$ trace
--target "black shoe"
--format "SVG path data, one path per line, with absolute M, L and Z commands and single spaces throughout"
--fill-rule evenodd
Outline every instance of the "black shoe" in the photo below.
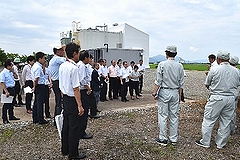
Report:
M 113 99 L 118 99 L 118 97 L 114 97 Z
M 86 134 L 82 137 L 80 138 L 83 139 L 92 139 L 93 137 L 93 135 L 87 134 Z
M 90 115 L 90 119 L 91 118 L 97 119 L 101 117 L 100 115 Z
M 46 118 L 53 118 L 51 115 L 47 115 Z
M 111 100 L 113 100 L 113 98 L 108 98 Z
M 108 101 L 106 98 L 104 101 Z
M 21 102 L 17 103 L 20 105 L 25 105 L 25 103 Z
M 122 102 L 126 102 L 126 100 L 121 100 Z
M 42 120 L 44 121 L 40 121 L 39 124 L 48 124 L 50 122 L 46 120 Z
M 167 146 L 168 142 L 167 140 L 160 140 L 158 137 L 156 140 L 157 143 L 163 146 Z
M 15 107 L 20 107 L 20 104 L 15 104 Z
M 104 100 L 99 100 L 102 102 L 104 102 Z
M 67 158 L 70 160 L 83 159 L 87 156 L 84 154 L 79 154 L 78 156 L 70 157 Z
M 143 95 L 139 94 L 137 96 L 141 97 Z
M 97 112 L 101 112 L 102 111 L 97 109 Z
M 9 117 L 9 120 L 19 120 L 21 119 L 14 116 L 13 117 Z
M 3 123 L 6 124 L 11 123 L 7 120 L 4 120 Z
M 129 101 L 127 98 L 125 101 Z

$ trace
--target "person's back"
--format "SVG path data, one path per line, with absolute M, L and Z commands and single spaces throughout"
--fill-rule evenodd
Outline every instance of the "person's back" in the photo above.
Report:
M 206 83 L 204 83 L 209 85 L 210 93 L 210 94 L 217 95 L 234 95 L 235 92 L 236 94 L 237 86 L 239 85 L 239 81 L 240 75 L 238 70 L 230 65 L 228 62 L 223 62 L 218 66 L 216 67 L 211 69 L 206 79 Z
M 159 63 L 158 67 L 160 67 L 161 74 L 159 75 L 163 76 L 159 78 L 162 79 L 162 87 L 166 87 L 176 89 L 181 88 L 179 87 L 183 84 L 180 84 L 181 81 L 184 77 L 183 66 L 174 60 L 171 60 L 169 59 L 165 61 Z

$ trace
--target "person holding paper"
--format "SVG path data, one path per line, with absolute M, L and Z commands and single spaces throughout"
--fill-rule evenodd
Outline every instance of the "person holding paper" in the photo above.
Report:
M 4 67 L 5 67 L 0 74 L 0 78 L 1 86 L 3 90 L 3 94 L 5 94 L 7 98 L 8 97 L 12 96 L 12 98 L 15 94 L 15 90 L 14 89 L 15 83 L 14 78 L 17 78 L 17 74 L 14 72 L 13 65 L 12 61 L 9 59 L 8 58 L 5 62 Z M 7 111 L 9 115 L 9 120 L 20 120 L 20 118 L 15 117 L 14 114 L 14 103 L 12 100 L 12 103 L 4 103 L 2 109 L 2 115 L 3 123 L 5 124 L 10 123 L 8 120 L 7 115 Z
M 24 85 L 25 88 L 24 91 L 26 95 L 25 99 L 26 105 L 26 107 L 27 113 L 32 114 L 31 102 L 32 100 L 33 94 L 30 90 L 30 93 L 28 90 L 33 88 L 33 77 L 31 73 L 31 69 L 35 61 L 35 60 L 34 56 L 31 56 L 31 55 L 27 57 L 27 62 L 28 64 L 24 66 L 22 73 L 22 78 Z M 25 92 L 27 91 L 28 93 Z

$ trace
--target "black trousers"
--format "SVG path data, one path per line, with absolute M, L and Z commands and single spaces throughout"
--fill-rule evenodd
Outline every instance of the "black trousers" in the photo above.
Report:
M 15 85 L 14 89 L 15 91 L 14 100 L 15 104 L 19 104 L 22 102 L 22 98 L 20 92 L 21 88 L 20 83 L 19 81 L 15 81 Z M 16 98 L 18 98 L 18 103 L 17 103 Z
M 54 82 L 53 80 L 53 91 L 55 95 L 55 111 L 54 116 L 61 114 L 62 110 L 62 101 L 61 92 L 59 86 L 59 80 L 55 80 Z
M 139 78 L 139 92 L 142 93 L 143 81 L 143 73 Z
M 130 95 L 133 96 L 133 90 L 135 90 L 136 97 L 138 94 L 139 96 L 139 81 L 131 81 L 132 89 L 130 91 Z
M 118 81 L 117 77 L 109 77 L 109 88 L 108 97 L 111 98 L 117 98 L 118 96 L 117 97 L 118 89 Z
M 45 85 L 43 84 L 38 84 L 36 87 L 34 94 L 35 92 L 35 98 L 33 107 L 33 111 L 32 116 L 34 124 L 35 123 L 39 122 L 40 123 L 44 121 L 43 110 L 44 99 L 45 89 Z
M 45 95 L 44 93 L 45 98 L 44 96 L 45 111 L 45 116 L 50 116 L 50 112 L 49 99 L 50 96 L 49 91 L 50 90 L 48 85 L 45 85 L 45 90 L 44 88 Z
M 107 83 L 104 81 L 105 79 L 101 77 L 100 79 L 103 84 L 102 89 L 101 87 L 100 97 L 100 101 L 102 101 L 106 100 L 107 88 Z
M 89 103 L 90 115 L 93 116 L 97 115 L 97 105 L 95 96 L 93 92 L 92 91 L 90 95 L 88 95 L 89 99 Z
M 127 100 L 126 97 L 127 93 L 127 89 L 128 85 L 129 82 L 125 82 L 125 79 L 121 80 L 123 81 L 123 84 L 121 86 L 121 99 L 122 101 Z
M 61 138 L 62 146 L 62 154 L 67 155 L 68 153 L 69 157 L 72 157 L 76 156 L 80 153 L 78 153 L 79 140 L 81 135 L 83 131 L 81 129 L 82 123 L 81 116 L 78 115 L 79 111 L 78 112 L 78 107 L 75 97 L 71 97 L 64 95 L 63 98 L 63 109 L 64 107 L 63 116 L 64 116 L 62 132 L 62 140 Z
M 31 103 L 33 95 L 33 93 L 26 93 L 25 102 L 26 100 L 26 110 L 31 110 Z M 33 81 L 31 80 L 27 80 L 25 83 L 25 87 L 30 86 L 28 87 L 33 88 Z
M 120 77 L 118 77 L 117 80 L 117 86 L 118 90 L 117 95 L 120 96 L 121 96 L 121 84 Z
M 82 106 L 84 110 L 84 114 L 80 117 L 82 123 L 80 124 L 82 124 L 81 129 L 82 127 L 83 135 L 82 133 L 83 137 L 86 133 L 85 131 L 87 127 L 88 118 L 89 104 L 89 95 L 87 95 L 87 89 L 83 89 L 85 90 L 80 90 L 81 96 Z
M 133 93 L 133 88 L 134 90 L 133 85 L 134 85 L 132 80 L 130 78 L 129 83 L 129 90 L 131 97 Z
M 13 112 L 15 102 L 13 98 L 13 100 L 12 103 L 4 103 L 2 109 L 2 117 L 3 121 L 8 120 L 7 116 L 7 112 L 8 110 L 9 118 L 12 118 L 14 115 L 14 110 Z M 14 96 L 15 94 L 15 92 L 14 87 L 11 87 L 7 88 L 7 89 L 10 94 L 10 96 Z M 5 94 L 5 92 L 3 89 L 3 94 Z

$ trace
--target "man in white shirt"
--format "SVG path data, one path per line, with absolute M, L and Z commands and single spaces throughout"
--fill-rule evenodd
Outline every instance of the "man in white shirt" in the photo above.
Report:
M 108 96 L 110 100 L 117 99 L 118 99 L 117 94 L 118 88 L 117 88 L 118 86 L 117 71 L 116 61 L 115 60 L 111 60 L 111 66 L 108 67 L 108 71 L 109 83 L 109 89 Z
M 208 57 L 208 59 L 210 63 L 210 65 L 207 65 L 208 70 L 209 70 L 217 66 L 218 66 L 218 64 L 216 60 L 216 56 L 214 54 L 210 54 Z M 208 73 L 209 72 L 206 72 L 206 76 Z
M 28 64 L 24 66 L 23 70 L 22 71 L 22 78 L 24 85 L 24 87 L 28 87 L 33 88 L 33 77 L 31 73 L 31 70 L 33 65 L 35 61 L 35 60 L 34 56 L 28 56 L 27 58 L 27 62 Z M 31 103 L 33 95 L 33 93 L 26 93 L 25 102 L 26 100 L 26 107 L 27 113 L 31 114 L 32 112 Z
M 124 61 L 123 64 L 123 68 L 121 68 L 120 75 L 121 91 L 121 101 L 123 102 L 125 102 L 130 101 L 126 98 L 127 94 L 127 89 L 129 81 L 129 75 L 130 75 L 127 62 L 128 61 Z
M 140 68 L 138 70 L 140 74 L 139 81 L 139 93 L 142 94 L 143 81 L 143 77 L 145 70 L 145 65 L 143 65 L 143 61 L 141 58 L 139 61 L 138 67 Z
M 100 100 L 101 102 L 108 101 L 106 98 L 107 90 L 107 81 L 109 80 L 108 75 L 108 69 L 106 65 L 107 61 L 105 58 L 103 61 L 103 63 L 99 70 L 101 76 L 100 78 L 101 82 L 103 85 L 101 89 L 100 96 Z
M 77 61 L 78 63 L 79 57 L 79 52 L 80 46 L 74 43 L 69 43 L 66 47 L 66 52 L 68 59 L 68 60 L 60 65 L 59 72 L 59 87 L 63 95 L 63 107 L 64 109 L 63 114 L 64 118 L 63 120 L 62 137 L 61 142 L 62 140 L 62 145 L 61 149 L 63 155 L 68 155 L 69 160 L 70 159 L 82 159 L 86 157 L 86 155 L 84 154 L 79 154 L 78 148 L 79 144 L 79 135 L 82 134 L 82 123 L 83 123 L 81 118 L 83 115 L 85 111 L 83 108 L 81 100 L 81 94 L 79 90 L 80 85 L 79 78 L 79 70 L 76 64 Z

